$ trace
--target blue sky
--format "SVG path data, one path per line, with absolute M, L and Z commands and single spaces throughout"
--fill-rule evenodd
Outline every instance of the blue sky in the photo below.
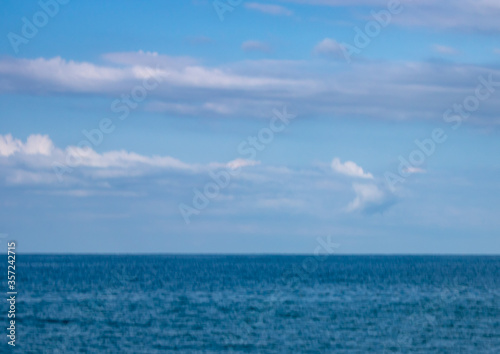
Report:
M 494 1 L 436 1 L 322 0 L 236 1 L 173 1 L 4 1 L 0 21 L 0 232 L 18 241 L 20 251 L 36 253 L 313 253 L 320 237 L 329 236 L 340 245 L 338 253 L 500 253 L 500 160 L 500 115 L 500 5 Z

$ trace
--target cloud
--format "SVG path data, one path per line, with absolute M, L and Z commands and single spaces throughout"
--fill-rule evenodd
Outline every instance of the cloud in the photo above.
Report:
M 314 52 L 315 54 L 331 58 L 339 59 L 344 58 L 344 49 L 342 45 L 335 40 L 329 38 L 325 38 L 314 47 Z
M 195 45 L 197 45 L 213 43 L 215 41 L 211 38 L 206 36 L 200 35 L 202 36 L 196 36 L 188 37 L 187 39 L 188 43 Z
M 175 103 L 169 103 L 158 101 L 154 101 L 146 105 L 147 106 L 146 110 L 154 112 L 168 112 L 175 113 L 183 115 L 191 115 L 200 114 L 202 110 L 201 107 L 197 107 L 191 104 Z
M 237 158 L 228 162 L 188 163 L 170 156 L 153 155 L 148 157 L 131 151 L 117 150 L 98 152 L 89 148 L 82 149 L 76 146 L 56 147 L 47 135 L 32 134 L 24 142 L 9 135 L 0 135 L 0 190 L 13 184 L 30 193 L 64 197 L 108 197 L 131 196 L 157 198 L 176 202 L 192 200 L 192 189 L 201 188 L 213 179 L 212 175 L 221 176 L 231 170 L 241 169 L 240 173 L 231 178 L 231 184 L 221 194 L 213 208 L 215 213 L 257 213 L 263 208 L 270 208 L 284 214 L 295 213 L 310 214 L 327 220 L 334 213 L 340 215 L 346 211 L 371 213 L 385 210 L 394 200 L 391 194 L 372 184 L 353 185 L 357 197 L 346 208 L 343 201 L 349 197 L 350 180 L 340 177 L 336 178 L 323 169 L 313 168 L 294 169 L 283 166 L 261 165 L 260 161 Z M 341 174 L 363 178 L 372 179 L 371 175 L 364 172 L 356 163 L 338 163 Z M 62 181 L 58 176 L 58 172 L 64 171 Z
M 324 0 L 280 0 L 281 2 L 296 3 L 318 6 L 361 6 L 365 5 L 374 6 L 382 6 L 387 5 L 387 1 L 383 0 Z
M 91 149 L 84 149 L 77 147 L 68 147 L 66 150 L 66 155 L 78 166 L 102 168 L 129 168 L 142 165 L 145 166 L 165 168 L 170 168 L 182 170 L 192 170 L 196 167 L 191 165 L 169 156 L 154 156 L 150 157 L 141 155 L 123 150 L 111 151 L 100 154 Z
M 141 50 L 134 52 L 116 52 L 106 53 L 101 56 L 106 61 L 113 64 L 120 64 L 126 66 L 131 66 L 140 67 L 144 66 L 149 67 L 162 67 L 174 69 L 180 69 L 189 66 L 199 65 L 199 61 L 194 58 L 187 56 L 171 56 L 148 51 L 147 52 Z M 196 37 L 199 38 L 207 38 L 208 41 L 208 37 Z
M 86 62 L 67 61 L 59 57 L 48 59 L 41 58 L 35 59 L 16 59 L 10 58 L 0 61 L 0 92 L 28 92 L 38 94 L 55 93 L 98 93 L 118 95 L 122 93 L 124 85 L 132 89 L 138 85 L 142 85 L 145 79 L 155 79 L 162 84 L 155 90 L 154 94 L 172 95 L 171 90 L 174 86 L 180 89 L 221 90 L 238 90 L 248 92 L 256 90 L 282 90 L 296 86 L 297 92 L 300 86 L 307 87 L 310 83 L 303 81 L 260 76 L 250 76 L 243 74 L 238 74 L 219 68 L 208 68 L 195 63 L 192 59 L 181 57 L 176 58 L 161 56 L 156 53 L 116 53 L 106 54 L 105 58 L 124 67 L 101 66 Z M 244 46 L 256 50 L 263 49 L 261 42 L 250 43 Z
M 9 156 L 20 150 L 21 150 L 22 146 L 20 141 L 16 139 L 17 140 L 13 139 L 12 135 L 9 134 L 5 136 L 0 136 L 0 155 L 3 156 Z
M 163 170 L 168 170 L 186 173 L 204 173 L 214 168 L 240 168 L 258 165 L 260 161 L 247 160 L 239 158 L 227 163 L 212 162 L 207 164 L 190 164 L 169 156 L 146 156 L 123 150 L 116 150 L 99 153 L 88 147 L 69 146 L 64 149 L 57 148 L 47 135 L 34 134 L 29 136 L 26 142 L 13 138 L 11 134 L 0 135 L 0 166 L 4 167 L 3 171 L 6 181 L 16 184 L 38 184 L 60 182 L 59 175 L 70 181 L 74 178 L 88 177 L 95 178 L 114 178 L 146 175 Z
M 353 212 L 357 211 L 369 214 L 371 214 L 385 211 L 396 202 L 395 196 L 391 193 L 374 184 L 363 184 L 353 183 L 352 186 L 355 192 L 356 196 L 354 200 L 350 202 L 346 209 L 347 212 Z
M 254 166 L 260 164 L 260 161 L 251 160 L 239 158 L 236 159 L 231 161 L 226 164 L 226 167 L 234 170 L 243 167 L 250 166 Z
M 432 0 L 408 1 L 402 0 L 401 3 L 403 10 L 400 14 L 394 15 L 392 21 L 400 26 L 411 27 L 415 26 L 436 28 L 443 29 L 457 29 L 461 31 L 492 31 L 496 32 L 500 31 L 500 21 L 498 21 L 500 14 L 500 3 L 495 0 L 446 0 L 438 1 Z M 357 7 L 362 7 L 366 8 L 367 18 L 371 9 L 376 11 L 387 8 L 388 1 L 384 0 L 280 0 L 284 3 L 297 3 L 307 6 Z
M 456 55 L 460 53 L 458 50 L 452 47 L 435 44 L 434 46 L 433 44 L 433 49 L 438 53 L 446 55 Z
M 416 174 L 417 173 L 424 173 L 427 171 L 421 168 L 415 167 L 410 167 L 403 170 L 404 173 Z
M 390 120 L 442 120 L 442 116 L 447 107 L 443 102 L 458 102 L 474 92 L 480 76 L 489 77 L 495 82 L 500 81 L 500 70 L 493 66 L 488 66 L 435 62 L 375 62 L 365 61 L 348 64 L 341 61 L 247 60 L 214 67 L 202 65 L 195 59 L 183 57 L 171 57 L 153 53 L 136 52 L 132 53 L 111 53 L 103 56 L 113 64 L 109 66 L 54 58 L 23 59 L 7 58 L 0 59 L 0 92 L 12 94 L 51 95 L 86 95 L 90 93 L 110 98 L 110 103 L 123 95 L 124 89 L 129 91 L 141 86 L 145 78 L 162 80 L 157 88 L 148 92 L 147 100 L 137 108 L 180 115 L 234 116 L 261 118 L 266 111 L 293 101 L 300 116 L 328 116 L 334 118 L 356 118 Z M 481 103 L 481 108 L 469 120 L 470 124 L 498 125 L 498 112 L 500 108 L 500 97 L 496 94 Z
M 263 42 L 254 40 L 250 40 L 242 43 L 241 47 L 244 51 L 248 52 L 252 51 L 263 52 L 265 53 L 270 52 L 270 46 L 267 44 Z
M 281 210 L 279 211 L 294 209 L 303 210 L 308 205 L 302 200 L 287 198 L 267 198 L 265 199 L 260 199 L 257 203 L 257 205 L 263 208 L 274 209 Z
M 217 113 L 222 115 L 226 115 L 232 113 L 232 108 L 229 106 L 221 103 L 207 102 L 203 104 L 202 108 L 206 111 Z
M 258 11 L 266 14 L 277 15 L 290 16 L 294 13 L 292 11 L 282 6 L 276 5 L 267 4 L 251 2 L 249 3 L 245 3 L 245 7 L 249 9 Z
M 0 156 L 8 157 L 16 153 L 20 153 L 28 155 L 44 155 L 46 156 L 51 154 L 54 148 L 53 144 L 48 135 L 41 135 L 37 134 L 28 136 L 26 143 L 24 143 L 18 139 L 14 139 L 10 133 L 4 136 L 0 134 Z
M 355 163 L 351 161 L 347 161 L 342 164 L 339 158 L 334 158 L 331 164 L 331 169 L 337 173 L 349 176 L 354 177 L 369 179 L 373 179 L 373 175 L 370 173 L 365 173 L 362 168 Z

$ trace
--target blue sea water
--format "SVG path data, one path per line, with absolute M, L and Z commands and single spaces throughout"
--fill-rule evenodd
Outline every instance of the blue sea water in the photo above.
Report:
M 16 351 L 26 353 L 73 353 L 77 352 L 116 353 L 161 353 L 166 352 L 195 353 L 239 352 L 270 353 L 387 353 L 397 352 L 432 353 L 500 353 L 500 257 L 396 256 L 332 256 L 326 257 L 284 256 L 61 256 L 19 255 L 16 264 L 18 284 Z M 7 349 L 6 331 L 2 350 Z

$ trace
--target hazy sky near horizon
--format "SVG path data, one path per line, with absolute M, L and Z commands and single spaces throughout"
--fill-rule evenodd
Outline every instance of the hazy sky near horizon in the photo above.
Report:
M 222 1 L 3 1 L 0 20 L 0 232 L 17 241 L 19 252 L 116 253 L 314 253 L 319 239 L 328 236 L 340 246 L 337 253 L 500 253 L 500 20 L 500 2 L 484 0 L 426 1 L 333 0 Z

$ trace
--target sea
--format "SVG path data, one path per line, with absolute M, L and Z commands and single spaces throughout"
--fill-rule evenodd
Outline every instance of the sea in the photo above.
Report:
M 9 303 L 3 300 L 4 333 L 0 352 L 41 353 L 417 353 L 500 353 L 500 256 L 368 256 L 184 255 L 16 255 L 16 347 L 7 345 L 7 315 Z M 6 289 L 6 279 L 1 286 Z

